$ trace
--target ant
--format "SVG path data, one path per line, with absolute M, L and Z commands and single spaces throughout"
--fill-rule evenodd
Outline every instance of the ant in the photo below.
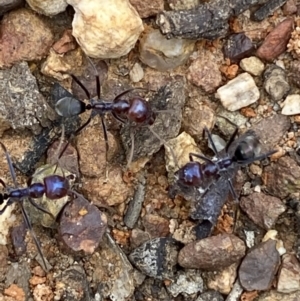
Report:
M 55 105 L 55 110 L 57 114 L 63 117 L 70 117 L 79 115 L 88 110 L 92 110 L 90 116 L 86 122 L 75 131 L 74 136 L 78 135 L 91 121 L 94 116 L 99 115 L 101 120 L 106 146 L 106 154 L 107 154 L 109 147 L 108 143 L 107 130 L 104 118 L 106 113 L 110 112 L 114 118 L 123 124 L 129 123 L 138 126 L 147 126 L 154 135 L 166 145 L 165 141 L 156 134 L 150 126 L 154 124 L 156 117 L 156 112 L 154 112 L 148 102 L 144 98 L 137 96 L 127 99 L 122 97 L 135 90 L 148 90 L 143 88 L 132 88 L 122 92 L 111 101 L 106 101 L 101 98 L 100 77 L 93 63 L 90 61 L 95 71 L 96 83 L 97 99 L 92 99 L 90 93 L 80 80 L 75 75 L 71 75 L 72 79 L 80 86 L 85 93 L 90 103 L 87 104 L 80 100 L 74 98 L 74 96 L 64 89 L 66 93 L 64 97 L 58 100 Z M 131 150 L 127 164 L 127 168 L 132 161 L 134 148 L 134 136 L 133 131 L 130 132 L 131 142 Z
M 72 175 L 66 177 L 58 175 L 53 175 L 47 176 L 43 179 L 43 183 L 38 183 L 28 184 L 29 186 L 25 188 L 19 188 L 17 183 L 16 176 L 13 166 L 11 158 L 6 148 L 2 142 L 0 142 L 0 145 L 5 154 L 6 158 L 14 185 L 14 188 L 7 187 L 3 180 L 0 178 L 0 182 L 7 191 L 7 193 L 0 193 L 0 206 L 6 201 L 6 203 L 0 211 L 0 215 L 2 215 L 8 206 L 12 205 L 14 203 L 18 203 L 21 209 L 22 214 L 27 227 L 29 230 L 33 238 L 37 248 L 39 254 L 43 262 L 44 267 L 47 272 L 48 270 L 45 258 L 42 252 L 41 247 L 39 243 L 35 233 L 30 222 L 28 215 L 24 207 L 23 202 L 26 198 L 35 208 L 51 216 L 55 221 L 55 218 L 52 213 L 48 211 L 36 203 L 34 199 L 42 197 L 45 194 L 48 199 L 53 200 L 59 199 L 68 195 L 78 194 L 70 189 L 69 180 L 74 176 Z
M 208 129 L 206 127 L 203 131 L 207 134 L 209 142 L 215 155 L 214 159 L 210 159 L 202 155 L 193 153 L 189 153 L 189 162 L 177 171 L 175 174 L 176 181 L 170 191 L 170 196 L 172 197 L 179 192 L 186 198 L 192 200 L 191 218 L 200 222 L 195 227 L 197 239 L 201 239 L 207 237 L 211 232 L 213 227 L 216 223 L 220 212 L 230 192 L 237 204 L 238 198 L 233 186 L 232 182 L 239 168 L 255 161 L 263 160 L 277 152 L 277 150 L 270 151 L 264 154 L 258 155 L 260 150 L 258 139 L 252 129 L 246 132 L 236 139 L 238 129 L 236 128 L 223 150 L 218 152 Z M 204 160 L 204 164 L 192 160 L 194 157 Z M 235 219 L 238 217 L 236 213 Z
M 235 140 L 238 132 L 237 127 L 227 143 L 223 152 L 218 152 L 212 138 L 211 134 L 205 126 L 204 130 L 206 133 L 210 144 L 215 155 L 214 159 L 210 159 L 203 155 L 192 153 L 189 154 L 189 162 L 177 171 L 177 181 L 183 186 L 204 187 L 224 174 L 225 175 L 228 168 L 235 164 L 239 166 L 247 165 L 253 162 L 262 160 L 277 152 L 277 150 L 273 150 L 262 155 L 256 156 L 258 148 L 258 140 L 254 135 L 250 135 L 251 130 L 244 134 L 244 140 L 239 139 L 239 141 L 235 149 L 233 154 L 230 154 L 229 150 Z M 231 178 L 227 178 L 226 181 L 228 182 L 230 191 L 234 199 L 238 199 L 233 187 Z M 192 159 L 194 157 L 201 159 L 205 161 L 205 163 L 200 163 Z

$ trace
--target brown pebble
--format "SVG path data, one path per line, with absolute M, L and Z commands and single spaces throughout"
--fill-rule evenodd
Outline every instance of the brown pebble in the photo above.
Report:
M 274 280 L 275 275 L 278 269 L 280 262 L 280 256 L 276 248 L 276 241 L 271 239 L 260 244 L 253 249 L 251 249 L 242 262 L 239 271 L 239 279 L 241 284 L 244 289 L 248 291 L 259 290 L 266 290 L 270 288 Z
M 219 270 L 232 264 L 239 261 L 245 254 L 245 250 L 246 250 L 244 242 L 233 234 L 223 234 L 214 236 L 190 243 L 180 250 L 178 257 L 178 262 L 182 267 L 187 268 L 199 269 L 208 270 Z
M 4 290 L 4 295 L 8 296 L 13 297 L 15 301 L 25 301 L 25 293 L 23 289 L 19 287 L 15 284 L 13 284 L 8 287 L 8 288 Z
M 153 214 L 146 214 L 143 219 L 143 224 L 146 232 L 150 233 L 151 238 L 160 237 L 165 237 L 170 233 L 169 226 L 169 221 L 166 219 L 160 216 Z
M 267 61 L 272 61 L 285 51 L 293 29 L 294 20 L 291 18 L 287 18 L 277 25 L 269 34 L 266 38 L 261 46 L 257 49 L 256 55 L 260 58 Z
M 98 246 L 107 227 L 107 218 L 105 214 L 100 211 L 97 207 L 89 203 L 83 196 L 76 198 L 65 206 L 61 215 L 59 229 L 60 238 L 69 249 L 75 252 L 82 251 L 86 254 L 92 254 Z
M 75 39 L 72 34 L 72 30 L 70 29 L 68 29 L 64 31 L 63 35 L 59 40 L 54 43 L 53 48 L 58 54 L 62 54 L 67 52 L 76 48 L 77 44 Z
M 164 9 L 164 1 L 162 0 L 130 0 L 131 5 L 136 9 L 141 18 L 147 18 L 156 14 Z
M 254 193 L 246 197 L 242 197 L 240 203 L 241 208 L 243 209 L 255 224 L 267 230 L 272 228 L 276 222 L 278 216 L 284 212 L 286 208 L 285 207 L 281 200 L 275 197 L 263 194 L 264 193 Z
M 295 161 L 290 157 L 286 156 L 281 158 L 274 164 L 273 163 L 265 168 L 263 174 L 263 180 L 269 192 L 273 195 L 282 199 L 286 198 L 289 194 L 298 193 L 300 188 L 300 168 L 296 161 Z
M 29 281 L 31 285 L 35 286 L 39 284 L 45 283 L 46 281 L 46 277 L 42 277 L 34 276 L 30 278 Z
M 44 277 L 46 275 L 45 271 L 40 267 L 42 266 L 37 265 L 39 266 L 34 267 L 32 270 L 33 274 L 40 277 Z

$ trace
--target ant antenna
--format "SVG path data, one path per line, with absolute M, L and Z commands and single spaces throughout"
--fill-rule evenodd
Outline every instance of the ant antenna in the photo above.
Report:
M 45 270 L 45 272 L 49 270 L 47 266 L 46 261 L 44 256 L 39 242 L 31 225 L 27 212 L 26 212 L 22 202 L 18 202 L 19 206 L 20 206 L 25 223 L 29 231 L 30 232 L 35 243 L 39 254 L 42 260 Z M 16 176 L 11 159 L 9 154 L 8 153 L 6 148 L 2 142 L 0 142 L 0 145 L 5 154 L 9 168 L 12 179 L 14 184 L 14 188 L 17 188 L 17 183 Z M 7 203 L 4 208 L 3 207 L 1 214 L 5 210 L 8 205 L 13 203 L 14 199 L 10 199 L 9 201 L 8 199 L 9 204 Z

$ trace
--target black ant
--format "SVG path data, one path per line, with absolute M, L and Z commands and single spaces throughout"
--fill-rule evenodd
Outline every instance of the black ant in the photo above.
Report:
M 7 189 L 7 193 L 0 194 L 0 206 L 7 200 L 6 204 L 4 206 L 0 211 L 0 215 L 3 214 L 7 207 L 17 202 L 20 206 L 25 223 L 31 234 L 34 240 L 39 254 L 43 262 L 45 270 L 48 271 L 45 258 L 42 252 L 41 247 L 36 236 L 31 224 L 27 213 L 22 202 L 26 199 L 36 208 L 41 211 L 49 215 L 54 219 L 56 218 L 48 211 L 42 207 L 37 204 L 34 199 L 42 197 L 45 194 L 47 198 L 52 200 L 59 199 L 68 195 L 76 194 L 76 192 L 70 190 L 70 186 L 69 181 L 73 175 L 66 177 L 58 175 L 52 175 L 48 176 L 43 179 L 43 183 L 34 183 L 25 188 L 19 188 L 17 183 L 16 176 L 10 156 L 4 144 L 0 142 L 0 145 L 4 152 L 7 160 L 11 176 L 13 180 L 14 186 L 13 188 L 6 187 L 6 185 L 2 179 L 0 179 L 0 183 Z
M 143 88 L 132 88 L 125 91 L 116 96 L 112 101 L 106 101 L 101 98 L 100 80 L 99 75 L 93 64 L 95 70 L 97 99 L 92 99 L 90 93 L 79 79 L 75 75 L 71 75 L 72 79 L 80 86 L 85 93 L 90 103 L 86 104 L 82 101 L 77 99 L 66 90 L 66 96 L 58 100 L 55 105 L 55 109 L 58 115 L 65 117 L 70 117 L 79 115 L 88 110 L 92 111 L 87 121 L 76 130 L 74 134 L 75 136 L 81 132 L 91 121 L 94 116 L 99 115 L 101 120 L 106 146 L 106 154 L 109 148 L 108 142 L 107 131 L 104 119 L 106 113 L 110 112 L 114 118 L 123 124 L 129 123 L 138 126 L 147 126 L 153 134 L 165 144 L 165 141 L 156 134 L 151 127 L 155 121 L 156 117 L 156 113 L 152 109 L 148 102 L 144 98 L 137 96 L 127 99 L 122 97 L 135 90 L 148 90 Z M 134 136 L 131 130 L 131 150 L 127 165 L 128 168 L 132 160 L 134 148 Z
M 189 153 L 190 162 L 178 170 L 175 174 L 176 181 L 170 191 L 170 196 L 173 197 L 178 193 L 184 194 L 182 195 L 192 201 L 191 219 L 200 220 L 199 224 L 195 227 L 197 239 L 200 239 L 208 236 L 217 221 L 220 212 L 227 198 L 229 191 L 237 203 L 238 198 L 234 189 L 232 182 L 239 168 L 255 161 L 263 160 L 277 152 L 277 150 L 273 150 L 261 155 L 257 155 L 260 151 L 258 138 L 252 130 L 247 131 L 237 139 L 235 139 L 238 132 L 237 127 L 223 150 L 218 152 L 214 143 L 211 135 L 207 128 L 204 128 L 215 156 L 212 160 L 200 154 Z M 205 161 L 204 163 L 193 161 L 193 157 L 199 158 Z

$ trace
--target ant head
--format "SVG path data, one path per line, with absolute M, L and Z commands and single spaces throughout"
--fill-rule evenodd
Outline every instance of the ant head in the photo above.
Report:
M 189 162 L 175 173 L 178 178 L 179 183 L 180 183 L 187 186 L 194 186 L 196 187 L 201 185 L 202 180 L 203 176 L 202 175 L 201 166 L 199 162 Z
M 135 97 L 131 99 L 130 100 L 130 107 L 128 111 L 128 118 L 130 121 L 135 122 L 139 124 L 143 124 L 152 125 L 154 122 L 156 117 L 155 114 L 146 100 L 140 97 Z

